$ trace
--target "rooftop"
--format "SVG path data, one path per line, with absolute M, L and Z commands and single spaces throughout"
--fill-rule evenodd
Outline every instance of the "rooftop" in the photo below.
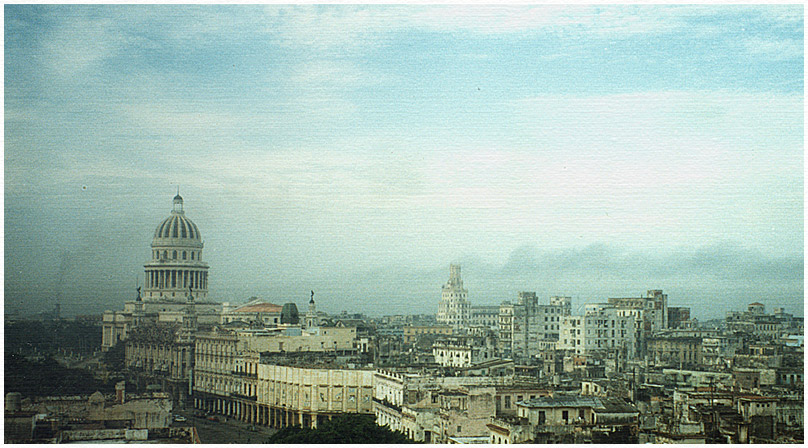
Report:
M 270 303 L 259 303 L 255 304 L 250 304 L 237 308 L 231 312 L 238 313 L 280 313 L 282 309 L 282 306 Z

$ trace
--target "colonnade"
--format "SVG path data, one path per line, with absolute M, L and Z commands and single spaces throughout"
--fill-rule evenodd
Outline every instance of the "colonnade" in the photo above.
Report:
M 207 272 L 200 270 L 154 269 L 156 270 L 147 270 L 149 289 L 158 288 L 173 288 L 184 289 L 189 286 L 194 289 L 207 289 Z
M 289 426 L 301 426 L 314 429 L 332 416 L 322 414 L 301 412 L 264 405 L 253 402 L 231 399 L 210 395 L 208 396 L 194 398 L 194 407 L 210 414 L 217 414 L 249 423 L 277 428 L 281 428 Z

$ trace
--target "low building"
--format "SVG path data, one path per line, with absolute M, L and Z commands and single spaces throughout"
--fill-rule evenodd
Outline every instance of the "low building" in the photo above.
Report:
M 422 325 L 418 326 L 414 325 L 404 326 L 401 334 L 403 338 L 403 342 L 406 344 L 412 344 L 416 342 L 419 337 L 426 335 L 446 336 L 450 336 L 453 334 L 453 330 L 451 326 L 443 325 Z
M 702 364 L 703 351 L 702 344 L 702 339 L 698 337 L 680 337 L 663 335 L 665 336 L 655 336 L 647 338 L 647 355 L 649 360 L 657 366 L 665 367 L 698 366 Z
M 266 327 L 271 327 L 279 325 L 282 306 L 262 301 L 260 298 L 253 298 L 247 303 L 237 307 L 233 307 L 228 303 L 223 303 L 220 321 L 221 325 L 236 321 L 248 323 L 253 322 L 259 322 Z
M 455 337 L 438 340 L 433 345 L 433 353 L 436 363 L 445 367 L 468 367 L 491 361 L 495 359 L 495 347 L 492 341 L 487 338 L 473 337 Z
M 639 412 L 631 405 L 619 398 L 609 398 L 561 396 L 557 397 L 542 397 L 517 403 L 518 413 L 515 419 L 495 418 L 488 426 L 491 443 L 516 443 L 521 442 L 544 443 L 636 443 L 637 437 Z

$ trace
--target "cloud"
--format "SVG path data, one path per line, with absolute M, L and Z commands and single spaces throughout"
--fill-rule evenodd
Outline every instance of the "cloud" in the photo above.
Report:
M 680 5 L 561 6 L 556 5 L 526 6 L 470 6 L 438 5 L 434 6 L 384 6 L 329 6 L 298 6 L 291 8 L 268 7 L 274 17 L 267 31 L 278 35 L 285 45 L 322 49 L 340 49 L 351 52 L 360 47 L 376 48 L 386 43 L 392 34 L 415 31 L 438 33 L 468 33 L 485 36 L 534 33 L 546 33 L 571 37 L 588 35 L 606 39 L 685 32 L 694 39 L 718 35 L 723 30 L 722 23 L 728 20 L 742 20 L 752 16 L 768 25 L 799 26 L 801 16 L 799 8 L 723 7 Z
M 743 40 L 743 46 L 746 51 L 753 55 L 765 57 L 766 59 L 776 61 L 795 60 L 803 57 L 804 53 L 804 44 L 802 40 L 784 38 L 776 39 L 769 37 L 752 37 Z
M 611 244 L 597 243 L 575 248 L 540 250 L 536 245 L 524 245 L 514 249 L 500 271 L 505 275 L 550 276 L 590 276 L 596 273 L 626 278 L 637 277 L 653 277 L 662 282 L 694 278 L 710 280 L 732 281 L 741 277 L 748 281 L 774 285 L 780 282 L 801 282 L 803 275 L 803 258 L 798 256 L 766 256 L 758 249 L 744 246 L 734 241 L 722 241 L 717 243 L 695 247 L 680 247 L 665 251 L 634 249 Z

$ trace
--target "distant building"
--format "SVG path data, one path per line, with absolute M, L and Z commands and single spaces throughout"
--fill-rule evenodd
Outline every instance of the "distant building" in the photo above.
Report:
M 494 418 L 488 426 L 491 443 L 522 443 L 526 442 L 539 443 L 637 443 L 637 434 L 639 423 L 639 411 L 632 405 L 619 398 L 561 396 L 563 397 L 539 397 L 517 403 L 518 413 L 516 418 Z
M 453 334 L 453 330 L 451 326 L 443 325 L 418 326 L 413 325 L 403 327 L 402 332 L 403 342 L 406 344 L 412 344 L 416 342 L 420 336 L 424 336 L 433 335 L 438 337 L 445 336 L 449 336 Z M 381 330 L 377 330 L 382 334 Z
M 518 293 L 518 300 L 516 304 L 505 302 L 500 305 L 499 322 L 499 347 L 503 355 L 512 357 L 516 359 L 529 359 L 539 354 L 541 349 L 547 346 L 547 341 L 558 342 L 561 325 L 561 321 L 570 308 L 567 298 L 554 298 L 554 303 L 547 305 L 539 305 L 536 292 L 523 292 Z
M 463 286 L 463 282 L 461 276 L 461 267 L 458 265 L 450 265 L 450 277 L 447 283 L 443 287 L 437 315 L 437 319 L 438 323 L 449 325 L 455 328 L 461 328 L 468 325 L 470 317 L 470 305 L 467 298 L 468 292 Z
M 467 367 L 491 361 L 495 359 L 495 347 L 493 342 L 487 338 L 477 337 L 451 337 L 436 341 L 433 345 L 433 355 L 437 364 L 446 367 Z
M 648 290 L 645 297 L 633 298 L 609 298 L 608 303 L 618 309 L 627 311 L 632 310 L 634 315 L 642 320 L 641 332 L 645 335 L 649 335 L 656 331 L 668 328 L 668 308 L 667 304 L 668 300 L 667 295 L 661 290 Z
M 469 325 L 488 328 L 494 330 L 498 329 L 499 321 L 499 306 L 470 306 L 470 312 Z
M 637 333 L 637 320 L 632 313 L 627 314 L 609 304 L 588 304 L 584 316 L 564 316 L 561 321 L 558 348 L 562 350 L 567 350 L 577 355 L 593 356 L 598 355 L 602 357 L 615 353 L 623 359 L 633 359 L 637 357 L 638 338 Z
M 267 327 L 271 327 L 279 325 L 280 321 L 282 306 L 262 301 L 261 299 L 253 298 L 247 304 L 236 307 L 231 307 L 227 302 L 223 306 L 220 321 L 221 325 L 239 321 L 249 324 L 251 322 L 258 322 Z
M 690 320 L 691 316 L 690 309 L 689 307 L 668 307 L 668 328 L 674 329 L 678 328 Z
M 703 356 L 703 347 L 702 338 L 698 337 L 679 337 L 673 336 L 662 335 L 658 336 L 653 336 L 647 339 L 647 354 L 649 361 L 651 361 L 657 366 L 692 366 L 694 367 L 702 364 Z
M 740 332 L 755 335 L 764 339 L 773 340 L 778 339 L 786 329 L 791 328 L 793 323 L 790 319 L 786 319 L 785 313 L 780 310 L 780 313 L 772 315 L 765 314 L 765 307 L 763 303 L 755 302 L 748 305 L 747 311 L 743 312 L 731 311 L 727 313 L 726 320 L 727 330 L 734 332 Z

